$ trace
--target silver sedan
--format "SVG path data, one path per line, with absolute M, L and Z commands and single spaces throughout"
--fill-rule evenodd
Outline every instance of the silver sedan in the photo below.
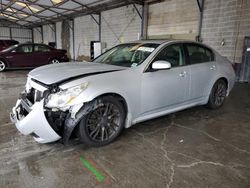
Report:
M 221 107 L 234 84 L 235 74 L 230 62 L 208 46 L 190 41 L 137 41 L 116 46 L 98 57 L 93 62 L 79 63 L 67 63 L 43 66 L 35 69 L 28 74 L 26 86 L 11 113 L 11 118 L 19 131 L 25 135 L 31 134 L 35 140 L 41 143 L 53 142 L 60 139 L 66 144 L 74 130 L 81 141 L 89 146 L 101 146 L 112 142 L 121 132 L 123 128 L 127 128 L 134 124 L 198 105 L 206 105 L 212 109 Z

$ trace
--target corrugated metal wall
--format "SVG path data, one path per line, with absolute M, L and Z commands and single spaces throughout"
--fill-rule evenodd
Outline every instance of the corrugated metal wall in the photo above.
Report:
M 32 30 L 23 28 L 12 28 L 0 26 L 0 39 L 11 39 L 19 41 L 20 43 L 31 42 L 32 42 Z

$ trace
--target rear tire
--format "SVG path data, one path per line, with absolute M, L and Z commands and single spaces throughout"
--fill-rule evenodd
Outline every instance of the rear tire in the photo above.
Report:
M 78 127 L 78 135 L 81 142 L 89 146 L 98 147 L 106 145 L 110 143 L 118 137 L 122 130 L 124 126 L 126 114 L 122 103 L 116 98 L 112 96 L 105 96 L 97 99 L 97 103 L 93 107 L 88 114 L 84 115 L 81 120 Z
M 57 59 L 52 59 L 50 62 L 50 64 L 59 64 L 61 62 Z
M 0 61 L 0 72 L 1 72 L 5 71 L 7 66 L 5 62 L 1 60 Z
M 224 104 L 227 92 L 227 84 L 224 80 L 220 79 L 216 81 L 212 89 L 210 94 L 209 99 L 207 106 L 212 109 L 216 109 L 221 107 Z

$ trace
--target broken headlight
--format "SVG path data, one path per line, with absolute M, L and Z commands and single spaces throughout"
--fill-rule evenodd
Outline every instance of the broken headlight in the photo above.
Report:
M 50 94 L 47 99 L 46 102 L 45 106 L 49 108 L 67 109 L 71 106 L 74 104 L 72 104 L 75 98 L 76 98 L 87 88 L 88 84 L 89 83 L 85 83 L 74 87 L 69 88 L 65 90 L 62 90 L 56 93 Z

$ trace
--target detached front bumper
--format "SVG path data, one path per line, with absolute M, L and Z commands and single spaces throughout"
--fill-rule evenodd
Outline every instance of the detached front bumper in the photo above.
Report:
M 10 114 L 11 121 L 15 124 L 16 127 L 22 134 L 27 135 L 32 135 L 37 142 L 42 143 L 47 143 L 56 141 L 60 139 L 61 138 L 52 128 L 47 120 L 45 115 L 44 112 L 44 99 L 38 102 L 36 102 L 32 105 L 28 100 L 22 99 L 18 99 L 18 100 L 15 107 L 13 107 L 12 111 Z

